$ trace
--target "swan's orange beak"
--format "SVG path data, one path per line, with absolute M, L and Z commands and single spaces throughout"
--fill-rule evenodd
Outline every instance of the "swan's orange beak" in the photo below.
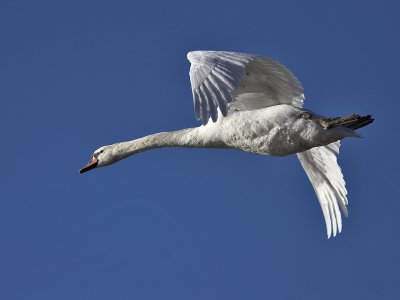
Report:
M 97 157 L 96 159 L 93 155 L 91 159 L 82 169 L 81 167 L 80 172 L 81 174 L 90 170 L 96 168 L 98 162 Z

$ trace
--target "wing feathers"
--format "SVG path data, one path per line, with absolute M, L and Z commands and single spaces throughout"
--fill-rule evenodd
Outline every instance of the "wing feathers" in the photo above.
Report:
M 250 110 L 264 108 L 272 105 L 283 104 L 287 104 L 301 107 L 304 99 L 302 84 L 293 76 L 293 74 L 282 65 L 269 58 L 249 54 L 218 51 L 195 51 L 188 53 L 188 58 L 191 63 L 189 76 L 190 75 L 196 118 L 206 125 L 210 116 L 215 123 L 218 117 L 217 113 L 219 108 L 223 116 L 227 116 L 229 111 L 242 110 Z
M 201 100 L 199 95 L 199 91 L 197 90 L 198 91 L 193 91 L 193 94 L 195 114 L 197 120 L 200 120 L 201 116 Z
M 348 214 L 346 206 L 348 202 L 346 197 L 347 193 L 345 186 L 345 182 L 340 168 L 337 162 L 336 155 L 339 153 L 340 141 L 321 147 L 316 147 L 306 151 L 297 154 L 300 161 L 313 186 L 319 200 L 322 209 L 326 224 L 328 239 L 332 233 L 334 237 L 335 235 L 342 230 L 342 219 L 340 209 L 341 209 L 346 218 Z
M 218 104 L 218 106 L 224 117 L 225 116 L 226 116 L 228 111 L 227 107 L 228 103 L 229 95 L 226 95 L 224 91 L 217 82 L 217 80 L 211 73 L 208 78 L 205 82 L 205 83 L 210 91 L 214 92 L 214 96 Z

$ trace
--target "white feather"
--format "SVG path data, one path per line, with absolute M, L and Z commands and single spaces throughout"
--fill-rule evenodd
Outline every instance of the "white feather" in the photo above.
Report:
M 304 97 L 302 85 L 291 72 L 279 63 L 269 58 L 250 54 L 218 51 L 194 51 L 188 53 L 187 57 L 191 63 L 189 76 L 190 75 L 196 118 L 201 121 L 204 125 L 208 123 L 210 115 L 215 123 L 217 119 L 216 113 L 218 106 L 224 117 L 231 111 L 238 111 L 259 109 L 279 104 L 287 104 L 302 108 Z
M 316 147 L 306 151 L 297 154 L 300 161 L 313 186 L 319 200 L 324 216 L 326 224 L 328 238 L 333 234 L 335 237 L 337 232 L 341 233 L 342 227 L 342 220 L 339 205 L 343 213 L 346 217 L 348 214 L 346 206 L 348 202 L 346 197 L 347 193 L 345 186 L 345 182 L 340 168 L 337 162 L 336 156 L 339 152 L 340 142 L 338 141 L 325 146 Z

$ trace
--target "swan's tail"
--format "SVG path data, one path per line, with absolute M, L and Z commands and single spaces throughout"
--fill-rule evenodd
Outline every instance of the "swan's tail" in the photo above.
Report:
M 320 119 L 319 122 L 325 129 L 328 129 L 339 126 L 348 128 L 352 130 L 355 130 L 363 127 L 368 125 L 374 121 L 374 119 L 369 115 L 365 116 L 361 116 L 356 114 L 353 114 L 348 116 L 342 117 L 330 118 L 324 119 Z

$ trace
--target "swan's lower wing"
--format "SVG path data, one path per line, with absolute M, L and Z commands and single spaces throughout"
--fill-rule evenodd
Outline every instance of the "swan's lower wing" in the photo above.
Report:
M 340 142 L 338 141 L 325 146 L 317 147 L 297 154 L 300 161 L 313 186 L 319 200 L 322 209 L 326 224 L 328 238 L 333 234 L 335 237 L 337 232 L 341 232 L 342 226 L 342 220 L 339 205 L 345 217 L 348 214 L 346 206 L 348 204 L 344 178 L 336 158 L 339 152 Z

